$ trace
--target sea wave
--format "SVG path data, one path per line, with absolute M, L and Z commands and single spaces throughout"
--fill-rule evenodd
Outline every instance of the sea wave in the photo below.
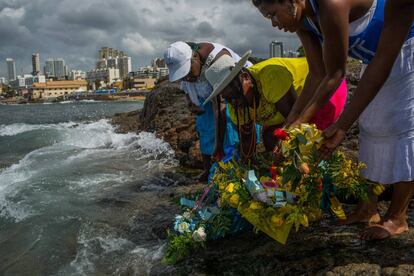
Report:
M 13 136 L 27 132 L 38 130 L 52 129 L 56 129 L 61 130 L 67 128 L 72 127 L 76 125 L 76 123 L 72 122 L 66 122 L 68 123 L 52 124 L 32 124 L 18 123 L 7 125 L 0 125 L 0 136 Z
M 145 132 L 121 134 L 116 132 L 116 128 L 106 119 L 93 122 L 76 123 L 72 122 L 56 124 L 42 125 L 14 124 L 1 129 L 1 135 L 11 135 L 36 130 L 52 129 L 57 131 L 52 142 L 27 154 L 17 163 L 7 168 L 0 170 L 0 216 L 17 221 L 21 221 L 32 216 L 46 211 L 49 205 L 53 205 L 54 201 L 62 200 L 61 195 L 63 191 L 85 197 L 91 200 L 118 187 L 132 182 L 154 172 L 163 170 L 167 167 L 176 166 L 177 162 L 174 157 L 174 153 L 169 144 L 160 139 L 156 138 L 154 134 Z M 44 137 L 47 133 L 42 132 L 37 135 Z

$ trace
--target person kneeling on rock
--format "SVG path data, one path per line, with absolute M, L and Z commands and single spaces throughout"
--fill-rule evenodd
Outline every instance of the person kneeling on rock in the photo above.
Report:
M 222 56 L 207 69 L 205 74 L 207 79 L 214 88 L 213 92 L 204 103 L 208 105 L 210 100 L 220 94 L 230 105 L 230 119 L 238 126 L 240 137 L 240 151 L 242 159 L 247 160 L 252 157 L 256 147 L 254 129 L 256 123 L 262 125 L 264 146 L 267 151 L 273 150 L 277 141 L 273 134 L 275 129 L 282 127 L 297 98 L 301 93 L 309 71 L 306 58 L 271 58 L 246 68 L 243 66 L 252 52 L 249 51 L 237 62 L 227 56 Z M 345 104 L 347 91 L 346 81 L 344 80 L 329 100 L 310 121 L 320 129 L 324 129 L 334 123 L 341 113 Z
M 235 62 L 240 60 L 240 56 L 229 48 L 219 44 L 207 42 L 200 43 L 186 42 L 179 41 L 170 45 L 167 49 L 164 54 L 165 61 L 169 70 L 169 80 L 172 82 L 181 80 L 181 89 L 185 91 L 190 110 L 196 115 L 196 128 L 200 142 L 200 148 L 203 158 L 203 163 L 204 171 L 198 180 L 203 181 L 207 181 L 211 164 L 211 156 L 213 155 L 219 159 L 223 156 L 224 146 L 233 146 L 239 143 L 237 131 L 231 121 L 226 119 L 227 110 L 225 105 L 215 99 L 214 103 L 209 103 L 203 106 L 202 104 L 208 96 L 209 97 L 213 90 L 211 86 L 205 78 L 204 73 L 209 66 L 221 56 L 225 56 Z M 246 61 L 243 66 L 250 66 L 251 62 Z

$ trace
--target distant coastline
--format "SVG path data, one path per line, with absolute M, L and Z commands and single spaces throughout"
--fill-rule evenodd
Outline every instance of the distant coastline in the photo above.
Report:
M 101 95 L 97 94 L 92 94 L 79 97 L 56 98 L 51 100 L 50 99 L 46 100 L 41 99 L 31 100 L 24 98 L 19 98 L 17 97 L 0 99 L 0 104 L 27 104 L 40 103 L 38 104 L 47 103 L 57 103 L 67 101 L 74 101 L 72 102 L 81 101 L 138 101 L 144 101 L 147 95 L 143 94 L 137 95 L 132 95 L 124 94 L 118 93 L 120 94 L 115 94 L 109 95 L 105 94 Z

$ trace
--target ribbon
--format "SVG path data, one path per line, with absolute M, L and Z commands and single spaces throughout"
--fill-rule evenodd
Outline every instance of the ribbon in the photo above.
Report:
M 195 201 L 187 199 L 187 198 L 182 197 L 181 199 L 180 197 L 180 205 L 185 206 L 190 208 L 194 208 L 195 204 Z
M 214 184 L 210 184 L 209 186 L 205 188 L 203 193 L 199 200 L 196 202 L 194 208 L 193 206 L 193 210 L 195 210 L 200 207 L 201 207 L 201 205 L 205 198 L 207 196 L 213 185 Z

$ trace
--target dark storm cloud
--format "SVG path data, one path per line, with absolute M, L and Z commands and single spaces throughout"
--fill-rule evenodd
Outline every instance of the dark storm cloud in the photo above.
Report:
M 133 57 L 133 69 L 149 64 L 152 59 L 162 55 L 165 48 L 171 43 L 178 40 L 209 41 L 221 43 L 230 47 L 241 54 L 251 48 L 256 56 L 267 57 L 269 41 L 274 40 L 283 41 L 288 49 L 297 49 L 298 41 L 295 35 L 283 33 L 272 28 L 269 21 L 262 17 L 249 0 L 212 0 L 208 1 L 188 0 L 41 0 L 0 0 L 0 77 L 5 71 L 5 58 L 11 57 L 16 60 L 18 73 L 31 71 L 31 53 L 40 52 L 42 65 L 47 58 L 62 57 L 72 69 L 90 70 L 94 67 L 97 50 L 104 46 L 112 47 L 126 51 Z

